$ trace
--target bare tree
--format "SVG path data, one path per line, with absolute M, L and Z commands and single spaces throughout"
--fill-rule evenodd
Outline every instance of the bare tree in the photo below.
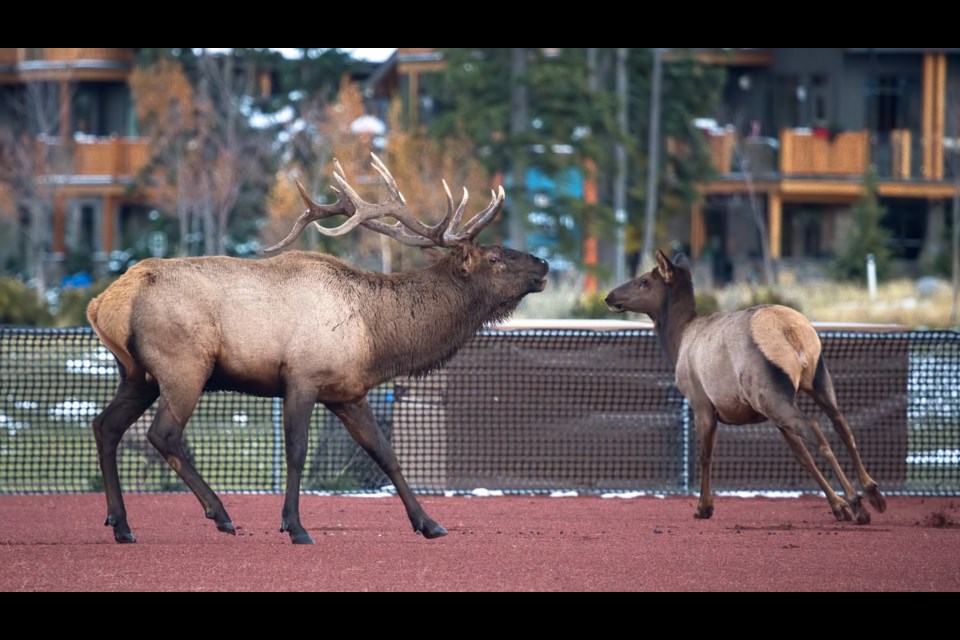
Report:
M 178 215 L 181 235 L 181 254 L 188 253 L 186 238 L 201 226 L 203 230 L 203 254 L 221 254 L 226 252 L 228 226 L 245 184 L 262 179 L 268 147 L 265 137 L 251 128 L 247 117 L 257 84 L 256 68 L 231 54 L 215 55 L 205 52 L 198 56 L 195 88 L 177 62 L 163 60 L 149 69 L 135 72 L 131 82 L 137 103 L 138 114 L 152 129 L 152 160 L 144 176 L 157 190 L 161 204 Z
M 205 254 L 225 254 L 228 225 L 237 203 L 245 180 L 257 177 L 261 174 L 267 145 L 251 130 L 244 112 L 244 101 L 255 95 L 257 84 L 257 69 L 251 64 L 239 64 L 235 55 L 214 56 L 205 53 L 199 57 L 198 102 L 198 143 L 206 171 L 201 171 L 201 211 L 205 224 Z
M 334 156 L 352 173 L 362 177 L 360 181 L 365 183 L 370 176 L 368 168 L 362 161 L 371 151 L 372 141 L 370 135 L 354 133 L 352 124 L 366 114 L 362 94 L 356 83 L 344 77 L 335 100 L 331 102 L 321 96 L 306 101 L 301 108 L 300 118 L 288 124 L 287 132 L 290 142 L 283 160 L 283 165 L 271 190 L 269 206 L 270 220 L 261 234 L 268 245 L 283 237 L 301 211 L 299 195 L 294 185 L 297 180 L 303 183 L 311 194 L 326 194 L 333 185 L 330 176 Z M 344 238 L 338 248 L 344 253 L 343 245 L 347 245 L 346 253 L 354 252 L 363 253 L 382 250 L 378 239 L 375 247 L 371 237 L 361 238 Z M 319 235 L 315 232 L 307 235 L 309 248 L 316 249 Z
M 192 228 L 198 189 L 195 156 L 191 142 L 196 123 L 193 87 L 180 65 L 173 61 L 163 59 L 146 69 L 136 69 L 131 76 L 130 82 L 139 121 L 150 131 L 151 160 L 144 171 L 143 179 L 152 189 L 158 205 L 165 210 L 175 212 L 179 225 L 180 244 L 178 253 L 182 256 L 190 255 L 188 239 Z
M 529 120 L 529 99 L 527 85 L 527 48 L 511 48 L 510 80 L 510 135 L 521 136 L 527 131 Z M 516 154 L 511 160 L 513 177 L 514 203 L 508 218 L 510 245 L 519 250 L 524 250 L 526 246 L 526 236 L 522 217 L 524 192 L 526 183 L 526 164 L 523 160 L 523 154 Z
M 955 327 L 958 323 L 958 298 L 960 298 L 960 143 L 960 100 L 960 87 L 955 87 L 951 93 L 957 98 L 952 103 L 950 123 L 951 143 L 951 152 L 948 157 L 948 162 L 953 178 L 954 185 L 952 202 L 951 239 L 951 264 L 952 298 L 950 324 Z
M 14 202 L 14 208 L 27 211 L 28 228 L 19 227 L 25 238 L 24 252 L 28 277 L 32 279 L 39 299 L 43 300 L 47 287 L 46 263 L 51 244 L 52 216 L 55 204 L 58 176 L 71 174 L 72 145 L 62 129 L 64 103 L 68 109 L 73 92 L 70 85 L 41 82 L 33 82 L 25 85 L 22 94 L 11 103 L 13 117 L 11 127 L 0 129 L 0 178 Z
M 769 233 L 766 221 L 755 186 L 754 172 L 750 162 L 749 156 L 745 151 L 742 140 L 737 140 L 734 145 L 734 154 L 740 166 L 747 189 L 748 202 L 754 222 L 759 233 L 763 263 L 764 283 L 768 288 L 777 285 L 776 273 L 773 264 Z

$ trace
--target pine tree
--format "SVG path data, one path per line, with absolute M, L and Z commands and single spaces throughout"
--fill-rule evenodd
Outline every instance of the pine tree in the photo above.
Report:
M 832 267 L 833 276 L 842 280 L 858 280 L 863 281 L 866 277 L 866 264 L 868 254 L 872 254 L 875 260 L 878 280 L 885 278 L 890 274 L 892 253 L 889 247 L 890 233 L 881 223 L 887 211 L 880 203 L 878 197 L 878 180 L 875 168 L 871 166 L 863 178 L 864 193 L 851 209 L 850 230 L 844 238 Z

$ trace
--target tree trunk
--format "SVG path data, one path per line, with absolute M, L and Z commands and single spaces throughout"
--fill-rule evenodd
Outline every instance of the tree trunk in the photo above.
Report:
M 662 50 L 655 48 L 653 52 L 653 67 L 650 103 L 650 119 L 648 147 L 648 165 L 645 218 L 643 246 L 640 259 L 641 265 L 653 261 L 654 241 L 654 228 L 656 209 L 658 202 L 658 195 L 657 191 L 659 172 L 660 130 L 660 121 L 662 82 Z
M 45 263 L 45 234 L 50 225 L 47 220 L 46 209 L 43 202 L 34 202 L 29 206 L 30 216 L 30 233 L 28 237 L 28 245 L 27 252 L 28 262 L 35 285 L 38 301 L 44 304 L 47 287 Z
M 515 139 L 526 132 L 529 120 L 528 109 L 528 95 L 526 83 L 527 48 L 511 48 L 511 111 L 510 134 Z M 523 222 L 525 193 L 525 177 L 526 167 L 525 156 L 526 150 L 517 148 L 515 144 L 511 161 L 514 197 L 508 220 L 510 245 L 514 249 L 522 251 L 526 250 L 526 236 Z
M 615 145 L 616 170 L 613 193 L 615 217 L 617 225 L 616 265 L 615 270 L 616 284 L 623 283 L 626 279 L 627 264 L 626 255 L 626 225 L 628 217 L 626 208 L 627 198 L 627 156 L 625 142 L 629 133 L 627 107 L 629 91 L 627 70 L 628 48 L 616 48 L 616 79 L 618 138 Z
M 950 322 L 952 326 L 956 327 L 958 323 L 958 295 L 960 295 L 960 178 L 954 182 L 954 192 L 952 204 L 952 227 L 951 242 L 952 264 L 952 301 Z M 954 171 L 960 175 L 960 161 L 960 154 L 955 154 Z

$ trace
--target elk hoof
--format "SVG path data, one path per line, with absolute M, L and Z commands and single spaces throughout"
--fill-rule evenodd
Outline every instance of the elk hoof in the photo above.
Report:
M 849 502 L 851 508 L 855 517 L 857 525 L 863 525 L 871 523 L 871 517 L 868 511 L 863 504 L 860 496 L 857 496 Z
M 226 521 L 224 522 L 217 522 L 216 525 L 218 531 L 232 535 L 236 535 L 236 530 L 234 526 L 231 521 Z
M 449 533 L 444 527 L 433 521 L 428 519 L 419 526 L 415 526 L 414 529 L 415 533 L 421 534 L 425 539 L 434 539 L 445 536 Z
M 698 507 L 698 509 L 694 516 L 695 519 L 702 519 L 704 520 L 709 519 L 712 517 L 714 510 L 713 505 L 708 507 Z
M 108 515 L 103 525 L 113 527 L 114 538 L 117 543 L 124 544 L 131 544 L 136 542 L 136 540 L 125 521 L 121 521 L 113 515 Z
M 865 492 L 870 503 L 879 514 L 885 512 L 887 505 L 885 498 L 880 491 L 877 485 L 874 484 L 866 488 Z
M 832 508 L 833 514 L 835 518 L 838 522 L 853 521 L 853 516 L 851 511 L 847 504 L 844 503 Z
M 299 545 L 311 545 L 315 544 L 314 540 L 306 531 L 296 534 L 291 533 L 290 535 L 292 544 Z

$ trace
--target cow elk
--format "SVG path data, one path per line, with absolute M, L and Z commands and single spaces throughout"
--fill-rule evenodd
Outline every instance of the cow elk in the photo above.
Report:
M 316 225 L 325 236 L 341 236 L 359 225 L 429 252 L 431 263 L 427 268 L 388 275 L 364 271 L 329 255 L 292 250 L 275 257 L 252 260 L 223 257 L 148 259 L 137 264 L 88 305 L 87 317 L 103 344 L 116 356 L 121 380 L 112 402 L 92 422 L 106 494 L 107 520 L 117 542 L 134 542 L 125 510 L 117 468 L 117 446 L 125 431 L 159 398 L 158 409 L 147 434 L 150 441 L 193 492 L 220 532 L 236 533 L 223 504 L 184 454 L 182 434 L 204 389 L 238 391 L 264 397 L 282 397 L 287 477 L 280 531 L 288 532 L 294 544 L 313 543 L 300 521 L 299 494 L 311 414 L 319 401 L 334 413 L 393 483 L 415 531 L 430 539 L 445 535 L 447 531 L 427 515 L 406 483 L 392 446 L 382 433 L 365 398 L 370 389 L 398 375 L 420 375 L 442 366 L 481 326 L 506 318 L 527 294 L 544 290 L 548 264 L 542 259 L 504 247 L 479 245 L 475 238 L 495 217 L 504 203 L 504 190 L 494 193 L 490 204 L 461 227 L 468 192 L 456 207 L 445 183 L 447 210 L 439 224 L 427 225 L 411 213 L 387 168 L 374 155 L 373 165 L 387 183 L 388 199 L 382 203 L 365 203 L 347 182 L 340 164 L 336 163 L 337 201 L 329 205 L 317 205 L 297 183 L 307 208 L 286 238 L 265 251 L 270 254 L 290 245 L 309 223 L 340 215 L 348 219 L 333 229 Z
M 613 290 L 606 298 L 607 307 L 616 312 L 632 311 L 648 314 L 654 323 L 663 352 L 675 368 L 676 382 L 692 408 L 700 446 L 701 486 L 696 518 L 711 518 L 714 508 L 711 487 L 711 466 L 718 420 L 731 425 L 755 424 L 769 419 L 776 425 L 799 461 L 821 487 L 837 520 L 855 520 L 859 524 L 870 523 L 870 515 L 842 470 L 818 423 L 804 414 L 795 403 L 799 389 L 810 395 L 829 417 L 851 457 L 861 485 L 874 508 L 883 513 L 887 504 L 875 481 L 868 474 L 860 458 L 850 426 L 838 408 L 834 386 L 821 353 L 821 345 L 817 332 L 801 313 L 780 305 L 762 305 L 741 311 L 700 316 L 696 313 L 691 271 L 681 255 L 674 263 L 658 250 L 656 268 Z M 816 465 L 802 438 L 809 428 L 815 439 L 818 451 L 828 462 L 840 480 L 847 500 L 838 497 Z

